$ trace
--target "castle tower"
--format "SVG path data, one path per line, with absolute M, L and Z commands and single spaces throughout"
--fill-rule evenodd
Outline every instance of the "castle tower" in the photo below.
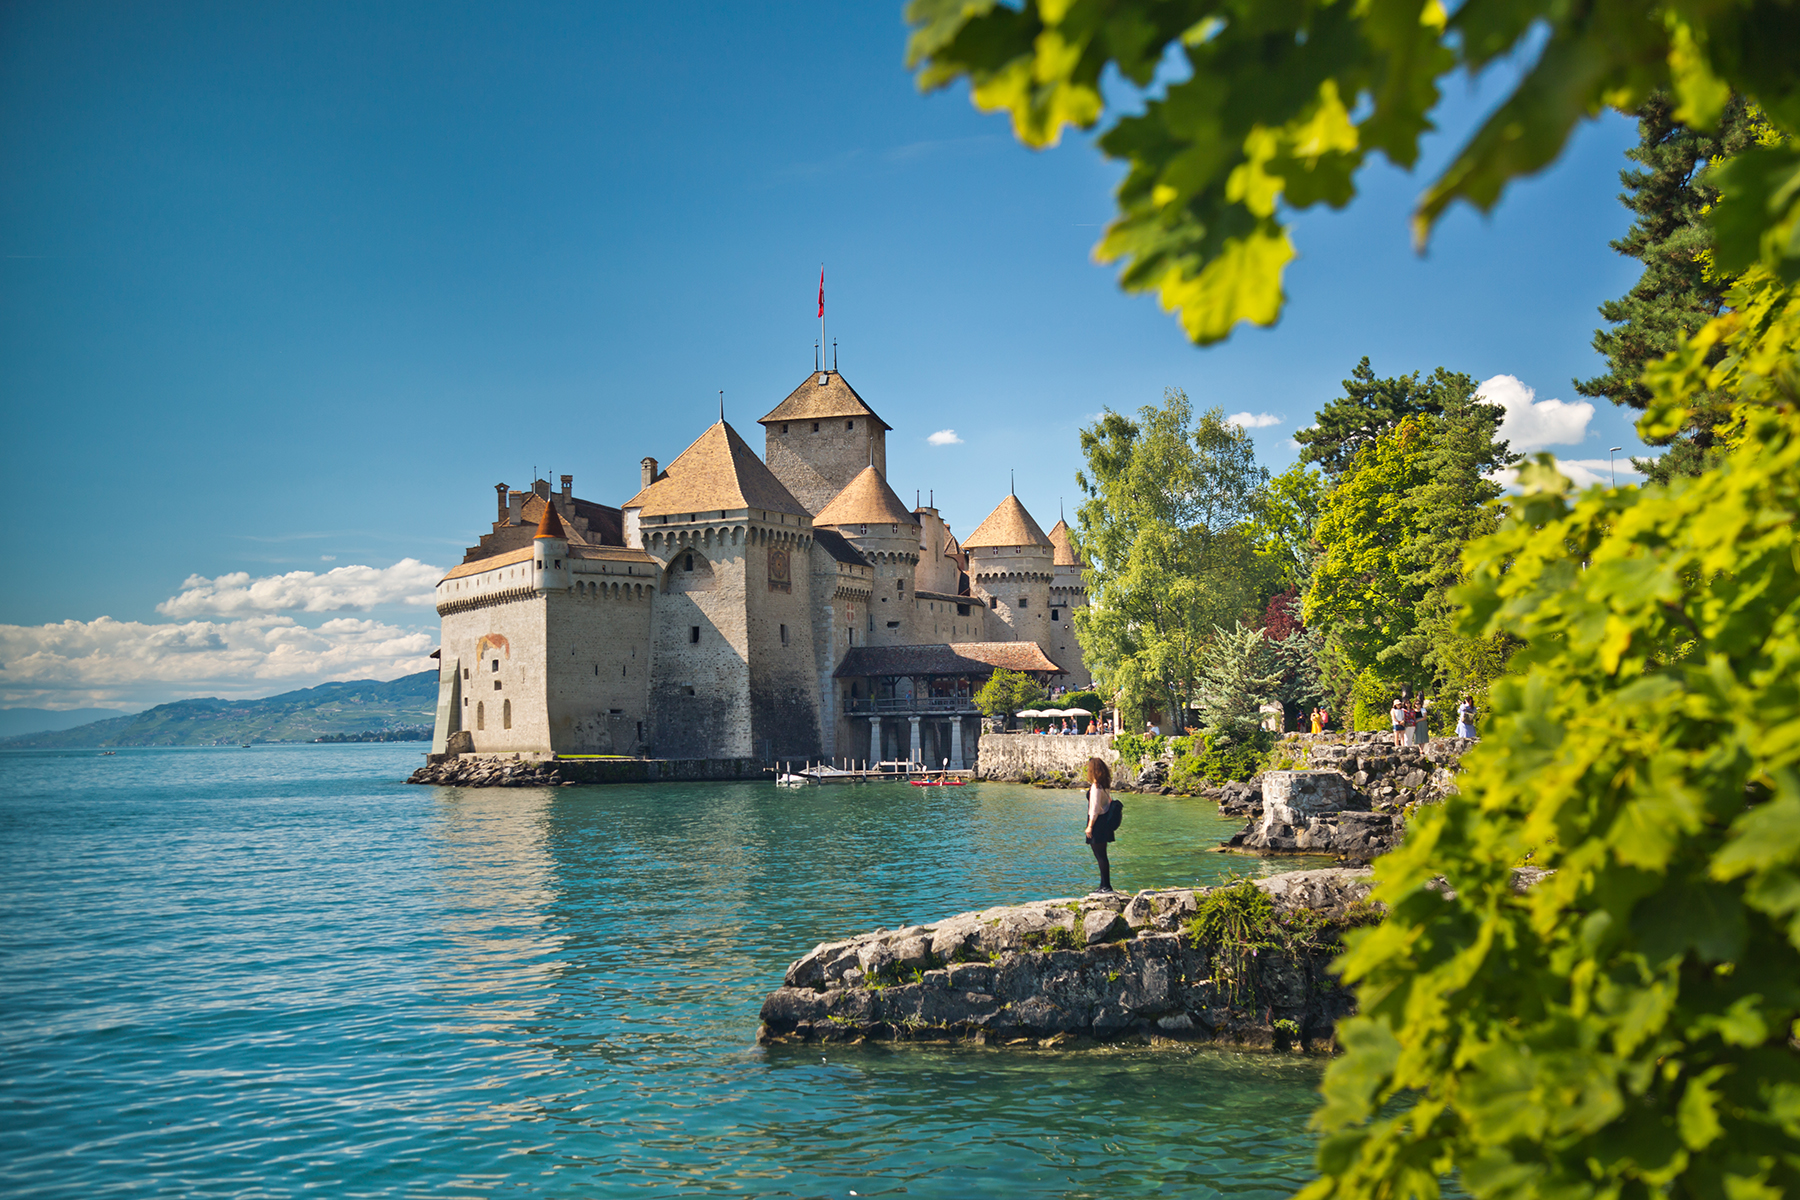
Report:
M 819 682 L 814 660 L 810 594 L 812 517 L 732 428 L 722 420 L 709 428 L 623 507 L 627 546 L 640 548 L 661 566 L 651 628 L 650 741 L 656 756 L 669 758 L 804 757 L 819 753 Z
M 1010 495 L 960 544 L 967 555 L 972 594 L 985 599 L 992 618 L 997 619 L 1007 640 L 1034 641 L 1048 656 L 1056 642 L 1049 618 L 1051 587 L 1054 576 L 1054 547 L 1015 495 Z
M 845 538 L 874 568 L 872 597 L 867 605 L 867 645 L 878 646 L 914 643 L 912 590 L 920 556 L 920 529 L 918 517 L 906 508 L 875 466 L 866 466 L 813 517 L 815 526 L 830 528 Z
M 571 574 L 567 564 L 569 544 L 563 524 L 553 504 L 546 503 L 533 542 L 534 559 L 533 578 L 534 590 L 540 593 L 569 590 Z
M 765 456 L 769 470 L 809 513 L 818 513 L 862 471 L 871 465 L 886 476 L 885 433 L 891 428 L 862 399 L 835 369 L 814 372 L 759 423 L 765 427 Z
M 1046 652 L 1066 673 L 1065 682 L 1073 689 L 1085 688 L 1092 682 L 1073 630 L 1072 611 L 1087 604 L 1083 564 L 1074 550 L 1066 522 L 1061 518 L 1048 534 L 1053 550 L 1053 575 L 1049 599 L 1053 644 L 1045 647 Z

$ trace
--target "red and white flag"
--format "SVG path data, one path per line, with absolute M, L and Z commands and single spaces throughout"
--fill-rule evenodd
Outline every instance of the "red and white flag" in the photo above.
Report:
M 820 279 L 818 298 L 818 311 L 817 316 L 821 318 L 824 316 L 824 271 L 822 267 Z

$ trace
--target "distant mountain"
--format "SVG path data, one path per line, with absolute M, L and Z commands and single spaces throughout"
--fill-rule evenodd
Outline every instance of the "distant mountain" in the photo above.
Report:
M 0 709 L 0 739 L 27 734 L 63 730 L 120 715 L 117 709 L 87 708 L 56 710 L 33 708 Z
M 437 671 L 427 671 L 386 682 L 367 680 L 331 683 L 256 700 L 191 699 L 157 706 L 137 714 L 92 722 L 75 728 L 0 739 L 0 749 L 223 745 L 260 741 L 306 742 L 330 734 L 348 734 L 433 723 L 439 686 Z

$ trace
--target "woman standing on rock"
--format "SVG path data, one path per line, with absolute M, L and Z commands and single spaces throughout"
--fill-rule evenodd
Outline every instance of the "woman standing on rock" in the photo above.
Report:
M 1099 892 L 1111 892 L 1110 867 L 1106 846 L 1111 841 L 1122 820 L 1122 803 L 1110 796 L 1110 771 L 1106 763 L 1098 757 L 1090 757 L 1087 767 L 1088 790 L 1087 819 L 1085 837 L 1095 857 L 1100 873 Z

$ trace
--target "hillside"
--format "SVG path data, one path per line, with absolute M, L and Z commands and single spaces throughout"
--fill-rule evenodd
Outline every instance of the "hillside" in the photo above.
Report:
M 434 719 L 438 687 L 436 671 L 427 671 L 386 682 L 363 680 L 331 683 L 256 700 L 191 699 L 160 705 L 137 714 L 98 721 L 65 730 L 0 739 L 0 748 L 17 749 L 147 746 L 193 746 L 277 741 L 304 742 L 329 734 L 351 734 L 403 726 L 430 725 Z

